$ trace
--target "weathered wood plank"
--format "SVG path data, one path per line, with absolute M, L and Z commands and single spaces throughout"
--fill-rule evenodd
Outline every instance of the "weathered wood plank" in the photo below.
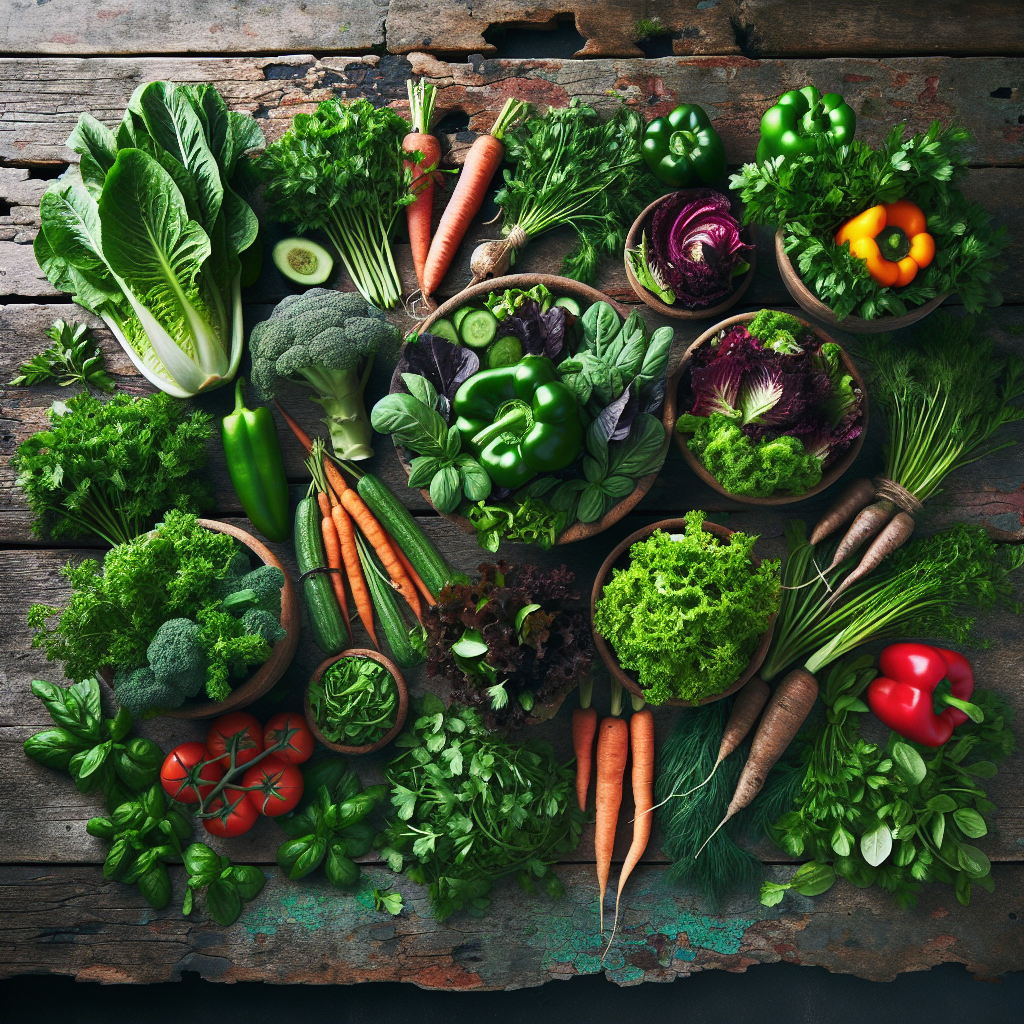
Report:
M 210 922 L 199 908 L 184 919 L 179 909 L 185 886 L 181 869 L 172 869 L 174 896 L 171 906 L 156 912 L 143 903 L 136 888 L 105 882 L 98 867 L 0 867 L 0 976 L 33 973 L 73 975 L 82 981 L 142 983 L 177 980 L 186 969 L 209 980 L 309 984 L 405 981 L 426 989 L 495 990 L 526 987 L 601 971 L 602 937 L 597 933 L 596 882 L 587 866 L 563 866 L 556 870 L 567 892 L 562 900 L 525 896 L 508 880 L 497 883 L 490 912 L 480 920 L 458 914 L 440 925 L 432 919 L 423 888 L 378 869 L 369 869 L 354 896 L 333 890 L 317 875 L 292 884 L 271 868 L 264 891 L 227 930 Z M 917 908 L 900 912 L 883 892 L 840 885 L 813 900 L 790 894 L 778 908 L 763 909 L 753 897 L 736 897 L 715 914 L 699 899 L 671 886 L 662 867 L 640 866 L 624 894 L 621 929 L 602 969 L 619 985 L 672 980 L 714 968 L 740 973 L 757 964 L 784 961 L 880 981 L 947 962 L 964 963 L 976 976 L 991 977 L 1023 966 L 1024 865 L 994 866 L 995 894 L 976 892 L 968 909 L 958 904 L 948 886 L 927 887 Z M 396 919 L 372 910 L 371 886 L 398 888 L 406 907 Z M 776 869 L 776 878 L 788 877 L 793 869 Z
M 255 0 L 199 0 L 164 5 L 130 1 L 106 6 L 96 0 L 60 0 L 39 5 L 35 0 L 9 0 L 4 6 L 6 16 L 0 19 L 0 52 L 30 54 L 251 53 L 311 51 L 355 53 L 383 47 L 387 0 L 366 2 L 358 0 L 313 0 L 302 3 L 268 4 Z
M 567 60 L 474 60 L 469 63 L 449 63 L 419 52 L 403 56 L 316 59 L 306 55 L 242 58 L 81 58 L 0 59 L 0 161 L 19 164 L 68 161 L 73 155 L 63 146 L 81 111 L 89 111 L 108 124 L 120 118 L 131 93 L 138 83 L 163 78 L 181 82 L 213 82 L 232 108 L 254 112 L 272 140 L 284 131 L 294 114 L 329 96 L 364 97 L 406 109 L 406 79 L 411 71 L 438 84 L 437 115 L 465 114 L 471 131 L 488 130 L 508 95 L 517 95 L 540 106 L 564 104 L 575 95 L 608 112 L 622 100 L 639 108 L 650 118 L 666 112 L 682 101 L 704 104 L 722 136 L 730 163 L 740 163 L 753 157 L 762 112 L 782 91 L 812 82 L 824 91 L 840 91 L 859 113 L 859 137 L 877 145 L 896 121 L 907 120 L 913 130 L 922 130 L 933 118 L 962 120 L 977 137 L 969 152 L 974 163 L 1024 166 L 1024 125 L 1020 125 L 1020 62 L 1010 58 L 839 58 L 827 60 L 751 60 L 745 57 Z

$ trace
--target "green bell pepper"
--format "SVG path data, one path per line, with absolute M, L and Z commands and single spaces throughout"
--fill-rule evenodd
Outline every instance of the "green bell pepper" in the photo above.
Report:
M 698 105 L 681 105 L 665 116 L 652 120 L 645 130 L 642 150 L 645 161 L 652 172 L 660 181 L 674 188 L 682 188 L 714 184 L 724 177 L 726 170 L 726 157 L 723 144 L 704 110 Z
M 553 363 L 544 356 L 528 355 L 515 365 L 480 372 L 464 383 L 456 393 L 453 405 L 464 448 L 475 454 L 496 486 L 516 489 L 539 472 L 551 472 L 568 467 L 578 456 L 582 447 L 583 434 L 574 393 L 561 383 Z
M 849 144 L 854 138 L 856 127 L 856 114 L 838 93 L 821 94 L 813 85 L 783 94 L 764 114 L 761 121 L 761 134 L 755 157 L 759 164 L 773 157 L 797 156 L 816 152 L 817 137 L 829 136 L 841 145 Z
M 273 415 L 266 406 L 251 410 L 245 407 L 242 391 L 245 381 L 239 377 L 236 386 L 234 411 L 222 420 L 222 439 L 231 481 L 246 515 L 260 533 L 274 542 L 283 542 L 289 537 L 291 530 L 288 485 Z

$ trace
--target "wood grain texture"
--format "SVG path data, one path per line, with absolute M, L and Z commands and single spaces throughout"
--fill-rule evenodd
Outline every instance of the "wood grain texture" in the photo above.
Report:
M 0 11 L 0 52 L 37 54 L 226 53 L 293 52 L 299 50 L 354 53 L 383 47 L 387 0 L 308 0 L 302 3 L 268 3 L 263 0 L 180 0 L 167 4 L 128 0 L 108 4 L 97 0 L 6 0 Z
M 144 904 L 136 888 L 105 882 L 99 867 L 0 867 L 0 977 L 26 972 L 75 975 L 79 980 L 112 983 L 162 982 L 180 979 L 182 970 L 197 972 L 207 980 L 310 984 L 404 981 L 423 988 L 474 991 L 528 987 L 601 971 L 601 938 L 597 932 L 597 889 L 590 865 L 556 868 L 567 894 L 560 900 L 524 895 L 509 879 L 497 883 L 490 912 L 480 920 L 460 914 L 439 925 L 430 916 L 423 889 L 380 869 L 369 869 L 353 896 L 331 889 L 318 874 L 293 884 L 271 869 L 263 891 L 230 929 L 211 923 L 199 906 L 188 919 L 179 914 L 185 886 L 182 869 L 171 868 L 174 895 L 170 906 L 158 912 Z M 1024 865 L 995 865 L 995 893 L 977 892 L 969 908 L 960 907 L 947 887 L 927 886 L 916 909 L 895 914 L 884 893 L 838 886 L 813 900 L 790 894 L 779 907 L 764 909 L 751 897 L 734 897 L 718 913 L 667 883 L 663 867 L 638 866 L 624 894 L 621 929 L 603 967 L 608 978 L 622 985 L 668 981 L 717 968 L 739 973 L 759 964 L 786 961 L 884 982 L 903 971 L 927 969 L 940 963 L 962 963 L 977 976 L 988 978 L 1020 967 L 1024 913 Z M 371 886 L 395 888 L 403 894 L 405 908 L 398 918 L 372 910 Z M 770 872 L 777 881 L 791 876 L 792 867 Z

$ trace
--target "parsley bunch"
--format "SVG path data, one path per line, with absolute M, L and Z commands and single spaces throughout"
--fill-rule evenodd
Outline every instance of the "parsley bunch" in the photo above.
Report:
M 64 402 L 55 402 L 48 413 L 50 428 L 28 437 L 18 448 L 11 462 L 34 516 L 33 533 L 40 538 L 99 537 L 111 545 L 125 544 L 148 529 L 160 514 L 172 508 L 194 511 L 213 504 L 210 486 L 200 472 L 205 468 L 212 416 L 198 411 L 189 413 L 182 403 L 163 393 L 140 399 L 120 394 L 104 402 L 83 391 Z
M 970 313 L 1003 301 L 992 280 L 1003 265 L 997 260 L 1007 243 L 1005 227 L 993 228 L 990 215 L 978 204 L 967 200 L 955 184 L 966 174 L 967 158 L 962 149 L 971 134 L 959 125 L 933 122 L 925 133 L 905 137 L 905 125 L 896 126 L 877 150 L 859 139 L 842 147 L 826 136 L 819 137 L 816 153 L 744 165 L 729 181 L 745 203 L 745 222 L 785 228 L 785 250 L 798 268 L 803 281 L 841 319 L 853 313 L 869 320 L 888 314 L 899 316 L 944 292 L 956 292 Z M 905 198 L 913 202 L 927 215 L 927 229 L 937 244 L 935 259 L 907 286 L 897 289 L 883 287 L 871 278 L 863 261 L 849 255 L 849 245 L 835 246 L 834 236 L 843 223 L 871 207 Z
M 476 710 L 458 705 L 446 709 L 437 697 L 428 693 L 413 724 L 396 740 L 396 746 L 409 748 L 384 771 L 396 814 L 381 834 L 382 855 L 392 870 L 403 871 L 413 882 L 427 884 L 435 918 L 442 921 L 460 909 L 480 917 L 489 905 L 488 895 L 495 879 L 515 873 L 523 889 L 533 893 L 537 879 L 552 898 L 565 893 L 549 866 L 578 845 L 583 819 L 575 796 L 573 764 L 559 765 L 549 744 L 535 740 L 515 744 L 487 732 Z
M 983 816 L 996 810 L 979 782 L 997 774 L 996 762 L 1013 752 L 1012 711 L 996 694 L 976 688 L 971 700 L 983 710 L 984 722 L 959 725 L 953 740 L 936 750 L 908 743 L 892 733 L 885 748 L 869 742 L 860 735 L 859 716 L 870 709 L 859 699 L 876 674 L 870 657 L 834 665 L 820 693 L 827 715 L 806 740 L 802 754 L 806 774 L 792 810 L 780 817 L 768 830 L 779 846 L 792 856 L 812 856 L 819 882 L 811 896 L 826 890 L 837 875 L 862 888 L 875 884 L 892 893 L 902 907 L 914 906 L 919 883 L 938 881 L 953 885 L 959 902 L 968 904 L 974 883 L 992 892 L 989 858 L 969 841 L 985 836 L 989 830 Z M 787 888 L 799 888 L 810 870 L 805 866 L 804 877 L 788 884 L 765 882 L 760 901 L 769 907 L 780 902 Z
M 88 326 L 57 320 L 44 332 L 53 342 L 49 348 L 34 356 L 20 367 L 19 374 L 9 382 L 13 386 L 30 386 L 53 383 L 65 386 L 82 383 L 106 392 L 113 392 L 117 386 L 105 370 L 103 354 L 94 340 L 88 336 Z

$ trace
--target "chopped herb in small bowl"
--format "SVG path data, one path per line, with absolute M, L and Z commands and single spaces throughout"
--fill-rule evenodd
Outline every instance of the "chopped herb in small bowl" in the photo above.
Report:
M 317 738 L 332 750 L 351 754 L 369 753 L 386 745 L 403 726 L 407 711 L 407 689 L 398 668 L 376 651 L 353 649 L 323 663 L 314 673 L 306 692 L 305 709 L 307 721 Z

